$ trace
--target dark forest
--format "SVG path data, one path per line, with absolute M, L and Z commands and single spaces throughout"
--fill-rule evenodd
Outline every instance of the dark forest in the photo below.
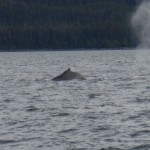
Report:
M 130 19 L 132 14 L 135 10 L 140 0 L 0 0 L 0 50 L 17 49 L 48 49 L 52 50 L 59 49 L 112 49 L 127 48 L 131 48 L 135 47 L 137 43 L 137 39 L 135 37 L 130 25 Z

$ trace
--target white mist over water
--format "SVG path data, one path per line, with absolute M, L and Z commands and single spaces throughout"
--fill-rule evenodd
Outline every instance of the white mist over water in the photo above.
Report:
M 150 1 L 146 0 L 144 1 L 143 1 L 137 9 L 135 13 L 133 15 L 131 21 L 131 23 L 138 37 L 140 42 L 138 46 L 139 48 L 143 48 L 148 49 L 150 48 Z

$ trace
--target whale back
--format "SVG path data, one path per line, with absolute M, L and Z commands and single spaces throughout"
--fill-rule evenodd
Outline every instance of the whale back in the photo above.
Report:
M 68 80 L 78 79 L 81 80 L 85 80 L 85 77 L 82 75 L 80 73 L 71 71 L 70 68 L 68 69 L 61 74 L 52 79 L 54 81 Z

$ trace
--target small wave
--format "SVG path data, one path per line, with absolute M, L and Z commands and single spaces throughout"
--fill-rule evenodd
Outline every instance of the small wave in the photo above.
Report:
M 54 113 L 56 114 L 52 114 L 51 116 L 56 117 L 63 117 L 71 115 L 68 113 Z
M 67 109 L 78 109 L 78 107 L 72 106 L 65 106 L 62 108 Z
M 29 138 L 17 140 L 10 139 L 6 140 L 0 140 L 0 145 L 9 144 L 16 143 L 24 141 L 28 141 L 38 139 L 40 139 L 40 137 L 37 137 L 33 138 Z
M 14 143 L 19 141 L 13 140 L 0 140 L 0 145 L 5 144 Z
M 4 100 L 4 102 L 9 103 L 14 101 L 14 99 L 10 98 L 8 98 Z
M 105 80 L 101 78 L 102 79 L 98 78 L 100 79 L 91 79 L 91 83 L 96 83 L 100 81 L 101 81 Z
M 30 106 L 26 108 L 26 111 L 29 112 L 37 111 L 40 110 L 36 107 L 34 106 Z
M 92 129 L 92 132 L 105 131 L 110 129 L 110 127 L 108 126 L 99 126 L 97 127 Z
M 149 135 L 150 134 L 150 130 L 143 130 L 139 131 L 134 132 L 136 133 L 131 134 L 131 137 L 135 137 L 148 134 Z
M 148 98 L 143 98 L 137 97 L 136 100 L 136 102 L 141 103 L 146 102 L 150 102 L 150 99 Z
M 125 120 L 134 120 L 141 117 L 138 115 L 133 115 L 135 116 L 130 116 Z
M 72 145 L 71 145 L 65 150 L 87 150 L 87 148 L 77 148 L 76 146 Z
M 77 130 L 76 128 L 69 128 L 71 129 L 67 129 L 59 131 L 59 133 L 68 133 L 73 132 Z
M 107 148 L 103 148 L 99 150 L 123 150 L 123 149 L 111 147 Z
M 92 93 L 94 94 L 90 94 L 87 96 L 91 99 L 92 99 L 98 96 L 101 96 L 101 94 L 96 94 Z
M 96 116 L 88 115 L 84 117 L 87 119 L 94 120 L 95 120 L 99 118 L 99 116 L 94 115 Z
M 69 116 L 71 114 L 67 113 L 60 113 L 57 115 L 62 117 L 65 116 Z
M 92 131 L 90 132 L 97 133 L 100 131 L 104 131 L 108 129 L 103 128 L 105 129 L 101 128 L 95 128 L 90 130 Z
M 145 144 L 147 145 L 140 145 L 132 148 L 129 150 L 150 150 L 150 144 Z

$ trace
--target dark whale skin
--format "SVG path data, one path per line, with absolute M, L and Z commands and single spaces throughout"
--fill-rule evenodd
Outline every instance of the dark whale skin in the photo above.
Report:
M 81 80 L 85 80 L 86 78 L 82 75 L 80 73 L 71 71 L 70 68 L 68 69 L 61 74 L 53 78 L 52 81 L 57 81 L 70 80 L 76 79 Z

